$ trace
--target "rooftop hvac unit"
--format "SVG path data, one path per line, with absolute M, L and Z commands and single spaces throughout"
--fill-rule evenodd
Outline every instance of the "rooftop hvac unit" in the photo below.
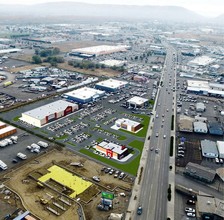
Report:
M 211 203 L 211 201 L 207 201 L 207 205 L 210 205 Z

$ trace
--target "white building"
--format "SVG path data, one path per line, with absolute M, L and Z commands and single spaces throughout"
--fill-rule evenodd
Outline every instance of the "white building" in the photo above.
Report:
M 110 79 L 103 81 L 100 82 L 95 85 L 95 88 L 103 90 L 110 92 L 113 92 L 118 90 L 124 87 L 129 83 L 125 81 L 122 81 L 114 79 L 110 78 L 112 79 Z
M 67 115 L 75 111 L 79 108 L 77 104 L 72 103 L 62 100 L 58 100 L 60 101 L 53 102 L 48 104 L 34 109 L 26 112 L 22 113 L 22 117 L 20 119 L 25 122 L 27 122 L 27 123 L 37 127 L 41 127 L 46 124 L 57 119 Z
M 194 122 L 193 124 L 194 128 L 194 132 L 199 133 L 207 133 L 208 131 L 208 129 L 206 123 L 202 122 Z
M 101 97 L 106 93 L 103 91 L 88 87 L 82 87 L 82 88 L 74 90 L 70 92 L 64 94 L 63 96 L 68 99 L 79 103 L 87 103 L 95 100 Z
M 199 112 L 204 112 L 206 108 L 204 104 L 205 103 L 198 102 L 200 103 L 196 103 L 196 111 Z
M 202 156 L 208 158 L 215 158 L 219 156 L 218 150 L 217 149 L 216 142 L 208 140 L 201 140 L 201 146 L 202 152 Z
M 219 154 L 219 158 L 220 158 L 224 159 L 224 141 L 217 141 L 217 146 Z
M 144 106 L 148 105 L 148 99 L 136 96 L 132 97 L 131 99 L 127 100 L 127 104 L 131 107 L 138 108 L 144 107 Z
M 127 61 L 115 60 L 105 60 L 98 63 L 103 64 L 106 66 L 110 67 L 114 67 L 113 66 L 119 67 L 123 66 L 126 62 L 127 64 Z
M 133 132 L 135 132 L 139 130 L 142 126 L 139 122 L 137 122 L 124 118 L 120 119 L 119 119 L 115 121 L 115 125 L 119 128 L 121 128 L 128 131 Z

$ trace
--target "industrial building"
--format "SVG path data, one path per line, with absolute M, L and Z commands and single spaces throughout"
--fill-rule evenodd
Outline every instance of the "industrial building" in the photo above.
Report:
M 127 100 L 127 105 L 130 107 L 137 108 L 141 108 L 147 106 L 148 106 L 148 101 L 149 101 L 148 99 L 136 96 L 132 97 L 131 99 Z
M 13 134 L 17 132 L 17 129 L 15 127 L 11 126 L 6 126 L 0 129 L 0 139 L 4 138 Z
M 52 121 L 56 120 L 69 114 L 77 110 L 78 110 L 79 106 L 77 104 L 71 103 L 67 101 L 61 100 L 59 100 L 48 104 L 34 109 L 26 112 L 22 113 L 22 117 L 19 119 L 30 124 L 37 127 L 41 127 L 46 124 Z
M 206 134 L 208 131 L 208 129 L 206 123 L 202 122 L 194 122 L 193 124 L 194 128 L 194 132 L 198 133 L 202 133 Z
M 74 90 L 70 92 L 63 94 L 63 98 L 64 97 L 69 100 L 71 100 L 75 102 L 83 104 L 86 103 L 93 101 L 100 98 L 100 97 L 104 96 L 105 92 L 105 91 L 98 90 L 93 88 L 86 87 L 82 87 L 82 88 Z
M 202 152 L 202 156 L 208 158 L 217 158 L 219 155 L 216 144 L 216 142 L 208 140 L 204 139 L 206 140 L 201 140 L 201 146 Z
M 186 165 L 185 169 L 183 173 L 187 176 L 194 178 L 206 183 L 212 183 L 215 177 L 216 173 L 216 171 L 204 166 L 190 162 Z
M 179 131 L 186 132 L 193 132 L 193 125 L 194 119 L 190 117 L 184 115 L 180 115 L 179 122 Z
M 123 158 L 129 154 L 128 149 L 127 147 L 123 145 L 119 145 L 111 142 L 103 141 L 102 142 L 96 145 L 95 148 L 98 151 L 104 154 L 108 157 L 119 160 Z
M 90 47 L 82 48 L 73 49 L 70 54 L 73 55 L 78 56 L 82 56 L 83 54 L 87 55 L 91 55 L 96 56 L 108 54 L 119 52 L 126 52 L 130 47 L 126 45 L 114 45 L 116 46 L 110 45 L 100 45 L 98 46 L 94 46 Z
M 115 125 L 119 128 L 132 132 L 136 132 L 143 127 L 142 126 L 140 123 L 124 118 L 120 119 L 119 119 L 115 121 Z
M 107 79 L 109 80 L 102 81 L 96 84 L 95 87 L 97 89 L 103 90 L 109 92 L 114 92 L 124 87 L 129 83 L 125 81 L 123 81 L 112 79 Z
M 105 60 L 98 63 L 103 64 L 106 66 L 111 67 L 115 66 L 118 67 L 125 66 L 123 65 L 127 62 L 126 61 L 118 60 Z
M 217 141 L 217 146 L 219 154 L 219 158 L 220 158 L 224 159 L 224 141 Z
M 221 124 L 217 122 L 212 122 L 214 123 L 209 123 L 208 127 L 209 131 L 210 134 L 213 135 L 217 135 L 222 136 L 223 134 L 223 130 Z
M 206 56 L 200 56 L 198 57 L 197 57 L 189 62 L 189 65 L 193 66 L 197 66 L 204 67 L 214 62 L 215 60 L 216 59 Z
M 208 219 L 219 220 L 223 220 L 224 218 L 224 208 L 223 210 L 224 204 L 224 200 L 221 200 L 210 195 L 203 193 L 199 191 L 199 193 L 197 196 L 197 208 L 199 215 L 200 219 Z

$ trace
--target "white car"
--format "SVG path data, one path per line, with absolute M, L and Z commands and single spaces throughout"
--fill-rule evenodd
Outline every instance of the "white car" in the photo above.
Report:
M 185 212 L 195 213 L 195 209 L 188 207 L 186 207 L 185 210 Z
M 166 136 L 166 135 L 164 135 L 163 137 L 165 140 Z
M 159 135 L 158 131 L 156 134 L 156 137 L 160 136 Z
M 189 217 L 195 217 L 196 216 L 195 213 L 189 212 L 188 212 L 185 214 Z

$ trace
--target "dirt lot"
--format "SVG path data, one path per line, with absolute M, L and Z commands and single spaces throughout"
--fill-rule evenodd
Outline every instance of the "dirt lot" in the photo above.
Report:
M 61 151 L 53 150 L 41 156 L 34 161 L 28 163 L 18 169 L 8 173 L 6 177 L 11 177 L 4 184 L 18 194 L 22 199 L 24 205 L 29 211 L 37 216 L 41 219 L 46 219 L 50 220 L 57 219 L 78 219 L 78 215 L 77 211 L 78 205 L 73 201 L 63 196 L 67 200 L 71 201 L 71 206 L 64 204 L 66 211 L 57 210 L 62 214 L 58 217 L 45 209 L 49 204 L 50 208 L 53 202 L 62 203 L 59 201 L 62 195 L 47 187 L 39 187 L 36 181 L 32 178 L 30 176 L 35 173 L 41 173 L 46 172 L 47 168 L 55 164 L 65 168 L 76 175 L 91 181 L 92 176 L 97 175 L 101 178 L 100 184 L 95 183 L 94 185 L 95 192 L 105 191 L 109 190 L 115 192 L 116 196 L 114 200 L 114 209 L 111 211 L 120 213 L 125 212 L 128 202 L 128 196 L 123 197 L 119 195 L 120 192 L 124 192 L 129 196 L 132 185 L 131 181 L 120 180 L 113 177 L 113 175 L 108 175 L 101 171 L 102 165 L 79 156 L 76 155 L 72 152 L 64 149 Z M 81 193 L 78 197 L 83 199 L 89 197 L 85 202 L 81 200 L 87 220 L 93 219 L 95 220 L 106 219 L 110 211 L 107 212 L 103 211 L 99 211 L 95 208 L 100 201 L 100 194 L 94 196 L 85 192 L 83 196 Z M 75 167 L 70 165 L 71 162 L 80 162 L 85 166 L 81 167 Z M 44 199 L 48 205 L 41 204 L 41 199 Z M 86 202 L 90 199 L 91 202 Z M 129 180 L 127 177 L 125 180 Z

